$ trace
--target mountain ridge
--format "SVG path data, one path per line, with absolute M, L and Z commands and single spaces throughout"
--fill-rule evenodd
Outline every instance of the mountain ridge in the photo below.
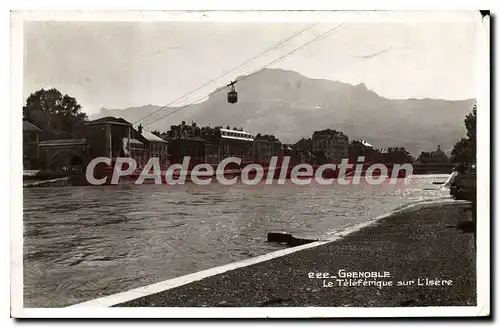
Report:
M 182 106 L 165 108 L 161 106 L 147 105 L 122 109 L 111 109 L 101 108 L 100 113 L 91 118 L 107 116 L 118 116 L 134 122 L 160 109 L 158 113 L 144 120 L 148 129 L 164 131 L 184 120 L 189 123 L 194 120 L 198 125 L 226 125 L 242 127 L 252 133 L 267 133 L 276 135 L 282 142 L 293 143 L 304 137 L 311 137 L 314 131 L 329 128 L 342 131 L 352 139 L 366 139 L 378 149 L 398 145 L 403 146 L 416 157 L 420 152 L 436 149 L 438 144 L 445 150 L 450 149 L 456 141 L 465 135 L 464 118 L 472 109 L 474 99 L 450 100 L 425 98 L 391 99 L 382 97 L 362 83 L 354 85 L 348 83 L 323 79 L 309 78 L 293 71 L 278 69 L 265 69 L 257 74 L 246 77 L 235 85 L 239 95 L 238 103 L 229 105 L 226 101 L 226 94 L 221 87 L 210 93 L 205 101 L 188 106 L 179 111 L 160 120 L 155 119 L 176 110 Z

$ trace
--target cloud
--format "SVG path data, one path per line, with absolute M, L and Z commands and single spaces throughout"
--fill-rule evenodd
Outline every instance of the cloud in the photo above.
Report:
M 380 55 L 388 52 L 392 49 L 392 45 L 391 45 L 386 48 L 374 53 L 368 55 L 358 56 L 354 56 L 354 58 L 364 59 L 368 59 L 373 58 Z

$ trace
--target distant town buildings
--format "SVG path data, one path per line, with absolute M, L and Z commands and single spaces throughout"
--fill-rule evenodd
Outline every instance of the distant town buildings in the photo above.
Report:
M 118 157 L 133 157 L 138 164 L 138 168 L 142 168 L 146 164 L 150 157 L 159 157 L 160 165 L 164 169 L 168 164 L 168 143 L 164 140 L 145 130 L 139 125 L 136 130 L 131 123 L 121 118 L 105 117 L 96 120 L 90 121 L 85 124 L 84 138 L 53 139 L 39 140 L 39 136 L 44 132 L 28 122 L 23 122 L 23 132 L 25 153 L 23 166 L 26 170 L 31 169 L 61 171 L 74 171 L 81 172 L 90 160 L 97 157 L 106 157 L 114 159 Z
M 305 164 L 316 165 L 318 161 L 316 156 L 312 152 L 312 146 L 309 148 L 300 148 L 295 145 L 282 144 L 282 152 L 283 156 L 286 156 L 290 158 L 290 165 Z
M 359 157 L 364 157 L 364 163 L 370 163 L 379 162 L 383 160 L 383 156 L 380 151 L 374 148 L 372 144 L 365 140 L 358 139 L 360 140 L 354 140 L 349 144 L 348 149 L 348 156 L 350 162 L 355 163 Z
M 313 147 L 313 143 L 312 138 L 303 138 L 293 145 L 293 149 L 294 148 L 298 150 L 305 150 L 312 151 Z
M 418 163 L 425 164 L 443 164 L 448 163 L 451 161 L 450 160 L 446 155 L 444 151 L 442 151 L 440 146 L 439 144 L 437 148 L 435 151 L 425 152 L 421 152 L 417 160 Z
M 352 164 L 362 155 L 366 162 L 406 163 L 414 160 L 404 147 L 392 147 L 379 150 L 366 140 L 354 140 L 349 143 L 349 138 L 340 131 L 328 129 L 314 132 L 310 138 L 304 138 L 293 144 L 282 144 L 280 140 L 271 134 L 252 134 L 236 127 L 198 127 L 195 122 L 188 124 L 184 121 L 177 125 L 172 125 L 167 132 L 161 133 L 157 131 L 153 133 L 147 130 L 142 125 L 134 126 L 123 118 L 105 117 L 85 123 L 85 137 L 69 139 L 43 139 L 43 130 L 27 121 L 23 121 L 23 169 L 62 170 L 81 171 L 91 159 L 98 157 L 106 157 L 114 159 L 118 157 L 130 157 L 135 159 L 138 169 L 142 169 L 152 156 L 158 159 L 162 170 L 175 163 L 182 163 L 185 157 L 189 156 L 191 166 L 201 163 L 216 165 L 229 156 L 241 158 L 241 164 L 257 163 L 265 166 L 269 164 L 274 156 L 278 157 L 278 166 L 282 161 L 284 156 L 290 156 L 290 165 L 303 164 L 319 165 L 327 163 L 339 163 L 346 157 Z M 431 153 L 422 153 L 419 160 L 424 161 L 429 158 L 445 160 L 446 156 L 439 146 L 437 150 Z
M 341 132 L 329 129 L 325 129 L 327 130 L 316 131 L 313 133 L 312 140 L 312 150 L 314 154 L 318 157 L 318 155 L 322 157 L 322 161 L 328 162 L 332 161 L 336 163 L 340 163 L 342 159 L 348 157 L 348 146 L 349 142 L 348 137 Z
M 160 168 L 166 168 L 168 165 L 168 145 L 167 141 L 144 129 L 141 124 L 137 128 L 132 128 L 132 137 L 134 137 L 134 140 L 140 141 L 142 145 L 141 151 L 136 153 L 137 150 L 131 149 L 131 157 L 135 158 L 138 164 L 138 167 L 141 168 L 146 164 L 150 157 L 154 157 L 159 159 Z M 140 161 L 137 159 L 140 155 Z
M 188 125 L 183 121 L 181 125 L 172 125 L 169 131 L 161 136 L 167 141 L 169 146 L 169 163 L 182 163 L 184 157 L 189 156 L 192 164 L 197 164 L 205 161 L 205 140 L 200 137 L 201 133 L 201 129 L 193 122 L 192 125 Z
M 275 156 L 279 157 L 283 156 L 282 145 L 280 141 L 273 135 L 263 135 L 257 134 L 254 141 L 253 152 L 255 162 L 264 165 L 268 165 L 270 162 L 272 157 Z
M 212 164 L 217 164 L 222 160 L 229 157 L 236 157 L 241 158 L 243 164 L 254 162 L 254 141 L 253 136 L 249 133 L 237 128 L 207 127 L 200 128 L 194 123 L 188 125 L 183 121 L 181 125 L 171 126 L 170 130 L 164 135 L 166 141 L 168 141 L 170 150 L 170 158 L 172 163 L 181 163 L 185 156 L 190 156 L 194 162 L 202 162 Z
M 249 133 L 244 131 L 241 129 L 239 130 L 235 128 L 232 129 L 226 128 L 227 129 L 219 128 L 220 132 L 220 159 L 231 157 L 237 157 L 241 159 L 243 164 L 245 164 L 253 162 L 254 158 L 253 150 L 254 140 L 253 136 Z

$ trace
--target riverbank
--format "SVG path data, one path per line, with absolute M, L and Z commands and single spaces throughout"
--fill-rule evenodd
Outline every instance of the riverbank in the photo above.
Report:
M 365 307 L 434 306 L 476 306 L 476 281 L 475 270 L 476 264 L 474 232 L 470 223 L 470 212 L 465 211 L 467 204 L 452 204 L 430 205 L 401 212 L 378 221 L 339 240 L 256 264 L 223 273 L 178 287 L 120 304 L 115 306 L 168 307 L 239 307 L 286 306 L 301 307 L 307 306 L 338 307 L 350 306 Z M 386 277 L 375 280 L 387 283 L 392 280 L 392 286 L 380 287 L 376 285 L 352 286 L 358 280 L 340 276 L 349 272 L 378 272 Z M 310 272 L 335 274 L 337 279 L 310 278 Z M 429 285 L 437 279 L 440 285 Z
M 23 188 L 33 188 L 54 187 L 69 187 L 74 186 L 73 180 L 75 180 L 71 177 L 63 177 L 61 178 L 52 179 L 37 181 L 32 181 L 28 180 L 27 182 L 23 182 Z

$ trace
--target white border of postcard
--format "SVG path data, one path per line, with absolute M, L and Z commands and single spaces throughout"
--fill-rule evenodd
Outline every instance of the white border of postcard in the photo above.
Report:
M 213 12 L 117 11 L 19 11 L 11 13 L 11 159 L 11 240 L 11 317 L 52 318 L 201 318 L 276 317 L 351 317 L 468 316 L 489 315 L 490 311 L 490 151 L 490 60 L 490 20 L 488 15 L 482 18 L 478 11 L 446 11 L 382 12 L 378 11 L 344 12 L 314 11 L 264 11 L 258 12 L 242 11 L 238 12 L 218 11 Z M 396 308 L 338 308 L 316 307 L 290 308 L 114 308 L 98 307 L 86 308 L 78 307 L 56 308 L 23 308 L 23 258 L 22 253 L 23 237 L 22 214 L 22 163 L 21 110 L 23 103 L 22 81 L 23 75 L 23 28 L 22 24 L 24 20 L 107 21 L 227 21 L 298 21 L 302 22 L 313 21 L 327 22 L 352 21 L 412 21 L 424 23 L 433 20 L 441 21 L 470 20 L 477 22 L 479 26 L 477 50 L 481 53 L 475 65 L 479 82 L 477 86 L 478 125 L 477 146 L 477 178 L 479 187 L 477 191 L 477 214 L 479 218 L 477 229 L 477 307 L 439 307 L 413 308 L 408 307 Z

